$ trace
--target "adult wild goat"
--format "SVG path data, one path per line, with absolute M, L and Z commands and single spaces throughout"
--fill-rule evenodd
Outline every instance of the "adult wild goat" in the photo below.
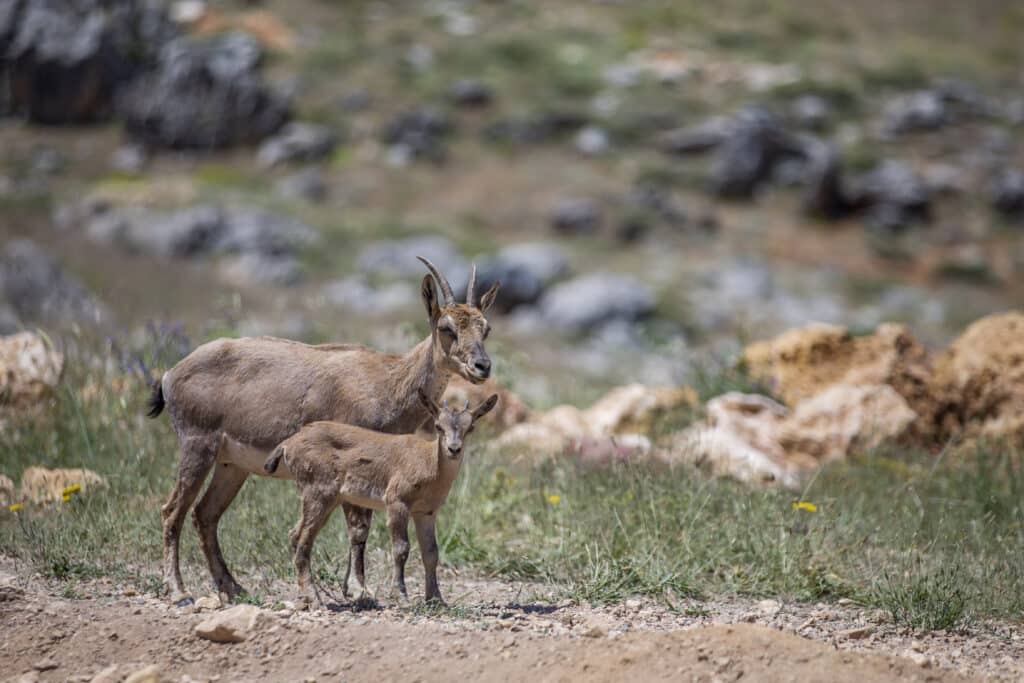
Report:
M 155 382 L 148 415 L 155 418 L 166 406 L 181 447 L 177 483 L 162 510 L 164 546 L 164 585 L 175 603 L 189 600 L 180 575 L 179 548 L 183 521 L 211 469 L 214 477 L 194 510 L 194 521 L 217 592 L 230 601 L 244 591 L 226 567 L 217 538 L 218 521 L 250 474 L 267 475 L 262 466 L 272 450 L 306 424 L 317 421 L 338 422 L 394 434 L 412 434 L 431 417 L 417 396 L 421 390 L 435 402 L 440 399 L 453 372 L 476 384 L 490 376 L 491 363 L 483 344 L 491 329 L 484 315 L 494 301 L 500 284 L 496 283 L 476 302 L 476 266 L 469 279 L 466 304 L 457 304 L 449 283 L 428 260 L 418 256 L 430 272 L 422 281 L 421 294 L 430 322 L 430 335 L 404 355 L 384 354 L 362 346 L 338 344 L 312 345 L 268 337 L 217 340 L 200 346 Z M 363 557 L 373 511 L 345 502 L 350 541 L 349 568 L 354 564 L 359 591 L 365 591 Z M 275 473 L 278 478 L 292 478 L 286 467 Z M 439 306 L 435 290 L 435 279 L 443 299 Z
M 273 475 L 283 461 L 292 473 L 302 496 L 302 516 L 290 535 L 302 601 L 308 605 L 313 600 L 313 584 L 310 569 L 310 557 L 315 538 L 337 506 L 346 503 L 386 511 L 392 537 L 395 588 L 402 599 L 407 599 L 404 572 L 409 551 L 408 524 L 410 515 L 414 522 L 425 571 L 425 599 L 443 603 L 436 575 L 438 552 L 435 531 L 437 512 L 444 503 L 459 472 L 466 439 L 477 421 L 494 407 L 499 397 L 495 393 L 473 410 L 469 410 L 469 402 L 461 409 L 442 408 L 422 390 L 418 396 L 432 417 L 437 436 L 433 441 L 417 435 L 392 435 L 334 422 L 315 422 L 305 426 L 275 449 L 264 465 L 266 472 Z

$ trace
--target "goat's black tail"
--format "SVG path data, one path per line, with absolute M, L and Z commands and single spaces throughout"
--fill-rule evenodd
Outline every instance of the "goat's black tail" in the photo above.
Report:
M 264 470 L 269 474 L 275 473 L 278 468 L 279 462 L 285 453 L 285 447 L 279 444 L 264 463 Z
M 165 406 L 165 402 L 162 389 L 162 377 L 153 382 L 151 395 L 147 403 L 148 410 L 147 415 L 150 418 L 155 418 L 161 414 Z

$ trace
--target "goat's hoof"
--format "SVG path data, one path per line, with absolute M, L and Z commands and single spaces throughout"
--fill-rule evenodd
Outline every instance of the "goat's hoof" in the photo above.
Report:
M 223 604 L 228 604 L 233 602 L 240 597 L 244 596 L 248 593 L 243 587 L 236 583 L 233 582 L 218 586 L 218 594 Z
M 430 607 L 447 607 L 447 604 L 443 598 L 439 595 L 429 596 L 425 598 L 425 604 Z

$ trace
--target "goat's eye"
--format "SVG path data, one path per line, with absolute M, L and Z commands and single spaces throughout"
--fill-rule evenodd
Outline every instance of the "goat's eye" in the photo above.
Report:
M 457 335 L 454 330 L 449 327 L 443 327 L 440 331 L 451 339 L 455 339 Z

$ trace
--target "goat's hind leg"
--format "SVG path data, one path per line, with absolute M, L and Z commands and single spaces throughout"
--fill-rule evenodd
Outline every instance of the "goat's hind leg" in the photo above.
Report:
M 239 585 L 226 566 L 219 543 L 217 530 L 220 518 L 231 503 L 249 476 L 247 472 L 233 465 L 218 462 L 214 467 L 214 475 L 203 496 L 194 511 L 194 522 L 215 588 L 222 599 L 228 602 L 245 593 L 244 588 Z
M 181 603 L 191 601 L 191 597 L 185 589 L 181 578 L 179 553 L 181 532 L 184 520 L 215 460 L 220 444 L 220 435 L 215 433 L 185 434 L 179 433 L 180 455 L 177 480 L 168 500 L 161 510 L 163 523 L 164 557 L 163 582 L 172 602 Z
M 300 593 L 299 600 L 305 607 L 311 605 L 315 597 L 322 604 L 318 595 L 315 590 L 310 568 L 312 547 L 316 537 L 326 522 L 336 506 L 336 502 L 320 498 L 304 496 L 302 506 L 302 518 L 296 528 L 298 532 L 295 536 L 295 553 L 294 558 Z
M 345 515 L 349 540 L 349 549 L 343 582 L 343 595 L 347 598 L 351 597 L 349 590 L 349 578 L 354 565 L 359 600 L 364 598 L 368 592 L 365 583 L 365 549 L 372 522 L 373 511 L 346 503 L 342 503 L 342 508 Z

